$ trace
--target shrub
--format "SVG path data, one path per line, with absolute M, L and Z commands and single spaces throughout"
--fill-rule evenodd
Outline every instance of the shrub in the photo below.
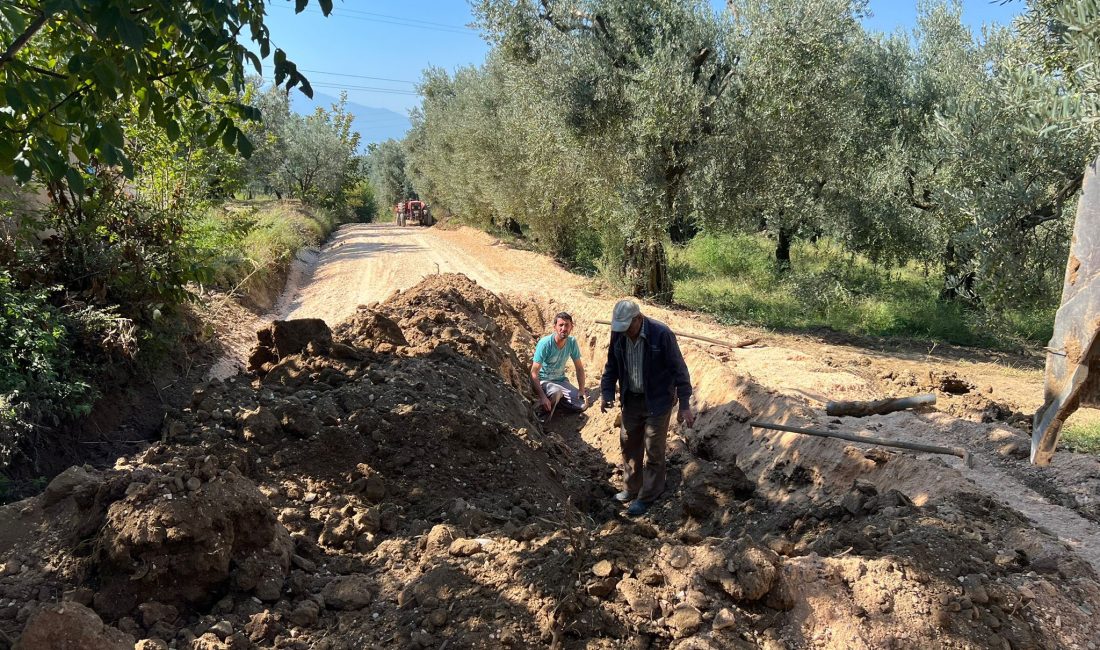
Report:
M 369 223 L 375 220 L 379 211 L 373 188 L 370 182 L 366 180 L 362 180 L 346 191 L 345 202 L 354 214 L 356 222 Z
M 77 341 L 74 319 L 50 302 L 51 295 L 59 291 L 59 287 L 22 290 L 16 287 L 9 273 L 3 269 L 0 273 L 0 467 L 6 467 L 34 429 L 41 423 L 57 425 L 63 417 L 83 414 L 89 410 L 96 394 L 88 380 L 88 364 L 79 360 L 76 353 Z

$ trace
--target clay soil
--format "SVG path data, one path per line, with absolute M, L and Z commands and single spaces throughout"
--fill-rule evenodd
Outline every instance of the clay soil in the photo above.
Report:
M 644 517 L 631 521 L 610 497 L 618 488 L 616 415 L 595 410 L 539 421 L 525 376 L 530 353 L 556 310 L 572 310 L 590 378 L 598 375 L 606 354 L 606 319 L 615 297 L 602 297 L 543 257 L 512 250 L 473 230 L 346 226 L 317 256 L 305 259 L 273 314 L 252 320 L 229 306 L 224 331 L 238 334 L 235 350 L 164 424 L 160 442 L 120 459 L 110 468 L 72 467 L 53 481 L 42 495 L 0 508 L 0 647 L 41 648 L 617 648 L 1095 648 L 1099 638 L 1100 464 L 1092 457 L 1059 452 L 1050 468 L 1029 467 L 1027 421 L 1042 392 L 1035 360 L 998 358 L 960 350 L 892 350 L 720 326 L 689 312 L 644 308 L 682 333 L 732 340 L 762 338 L 756 346 L 737 350 L 680 338 L 692 375 L 699 418 L 692 429 L 675 426 L 670 439 L 670 484 L 664 498 Z M 752 418 L 966 448 L 975 456 L 972 470 L 959 459 L 753 429 Z M 823 413 L 826 400 L 875 398 L 935 392 L 935 407 L 868 418 L 830 418 Z

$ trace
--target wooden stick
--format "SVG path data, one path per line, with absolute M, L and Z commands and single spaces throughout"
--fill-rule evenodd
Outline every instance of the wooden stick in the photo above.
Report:
M 717 339 L 700 335 L 692 335 L 673 331 L 676 336 L 686 338 L 695 339 L 722 346 L 730 348 L 742 348 L 759 342 L 761 338 L 751 338 L 735 343 L 731 343 Z M 596 324 L 611 325 L 611 321 L 600 320 L 596 320 Z
M 760 428 L 776 430 L 820 437 L 835 438 L 856 442 L 893 447 L 923 452 L 956 456 L 962 458 L 967 468 L 973 468 L 972 454 L 964 449 L 955 447 L 946 447 L 901 441 L 892 441 L 874 437 L 790 426 L 764 422 L 754 420 L 749 422 L 750 426 Z
M 919 406 L 936 404 L 936 394 L 927 393 L 903 398 L 892 398 L 870 401 L 831 401 L 826 404 L 826 413 L 831 416 L 848 416 L 861 417 L 878 414 L 884 414 Z
M 562 393 L 558 392 L 560 393 L 555 393 L 554 397 L 552 400 L 552 407 L 544 423 L 545 424 L 549 423 L 553 416 L 556 410 L 557 406 L 560 401 L 562 397 Z

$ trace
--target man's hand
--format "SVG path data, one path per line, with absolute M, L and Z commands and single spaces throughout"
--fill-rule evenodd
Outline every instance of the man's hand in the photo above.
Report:
M 606 400 L 601 398 L 600 403 L 600 410 L 602 413 L 606 413 L 608 409 L 614 406 L 614 400 Z
M 548 413 L 552 410 L 552 405 L 550 400 L 547 396 L 543 395 L 540 399 L 539 403 L 544 412 Z
M 690 428 L 694 425 L 695 419 L 695 415 L 690 408 L 685 408 L 678 411 L 678 421 Z

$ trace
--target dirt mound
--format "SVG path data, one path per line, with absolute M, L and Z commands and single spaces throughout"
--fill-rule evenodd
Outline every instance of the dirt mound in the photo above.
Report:
M 335 329 L 338 339 L 359 346 L 374 346 L 379 344 L 400 345 L 403 338 L 411 349 L 404 354 L 422 355 L 442 345 L 491 367 L 522 395 L 529 397 L 532 390 L 527 370 L 536 340 L 530 325 L 520 311 L 462 274 L 444 273 L 427 277 L 415 286 L 395 294 L 376 308 L 363 308 Z
M 937 409 L 967 420 L 984 423 L 1004 422 L 1025 431 L 1030 431 L 1032 416 L 1021 411 L 1018 406 L 1009 401 L 994 399 L 992 386 L 979 387 L 971 380 L 952 371 L 934 369 L 921 373 L 910 371 L 884 371 L 878 378 L 899 389 L 899 395 L 914 391 L 932 393 L 937 396 Z
M 110 626 L 106 626 L 95 612 L 84 606 L 74 602 L 67 602 L 56 606 L 45 607 L 36 612 L 29 621 L 19 641 L 15 646 L 15 650 L 55 650 L 61 648 L 81 648 L 101 650 L 133 650 L 135 642 L 134 638 Z
M 233 466 L 230 470 L 218 470 L 216 456 L 205 456 L 189 467 L 169 462 L 131 476 L 125 497 L 111 504 L 96 538 L 89 576 L 96 587 L 96 609 L 112 620 L 132 612 L 141 603 L 157 601 L 180 608 L 209 606 L 231 585 L 242 593 L 253 593 L 262 601 L 278 600 L 289 565 L 292 546 L 288 533 L 276 519 L 265 496 Z
M 711 430 L 672 445 L 668 493 L 643 520 L 626 520 L 612 501 L 605 444 L 614 445 L 613 414 L 587 413 L 541 425 L 512 381 L 527 385 L 519 361 L 534 341 L 518 311 L 459 276 L 437 276 L 340 324 L 328 347 L 306 344 L 266 365 L 259 377 L 210 382 L 165 423 L 162 442 L 102 473 L 75 467 L 39 498 L 0 509 L 0 632 L 33 640 L 39 615 L 59 599 L 90 606 L 111 629 L 151 647 L 212 648 L 534 648 L 919 647 L 934 639 L 946 647 L 1052 647 L 1086 645 L 1098 628 L 1078 603 L 1100 602 L 1092 568 L 1014 513 L 968 493 L 917 504 L 902 492 L 834 478 L 826 490 L 808 458 L 747 476 Z M 734 401 L 725 436 L 741 433 L 745 406 Z
M 394 352 L 397 348 L 409 345 L 400 326 L 393 320 L 384 314 L 370 307 L 362 306 L 347 320 L 341 323 L 337 329 L 337 335 L 343 340 L 352 345 L 377 352 L 386 353 Z
M 248 359 L 248 370 L 254 373 L 266 373 L 272 366 L 284 358 L 304 352 L 308 348 L 318 353 L 329 352 L 332 342 L 332 334 L 326 323 L 320 319 L 299 319 L 288 321 L 275 321 L 269 326 L 257 332 L 258 344 Z

